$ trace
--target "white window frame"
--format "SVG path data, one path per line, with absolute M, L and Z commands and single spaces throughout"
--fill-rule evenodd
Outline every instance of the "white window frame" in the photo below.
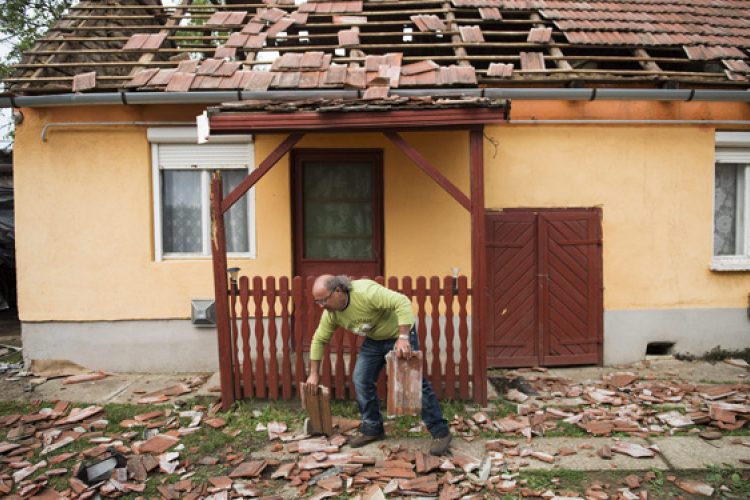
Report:
M 750 270 L 750 219 L 750 132 L 715 132 L 715 164 L 745 164 L 743 175 L 744 181 L 738 187 L 738 206 L 737 229 L 736 233 L 740 244 L 741 254 L 729 256 L 713 256 L 710 268 L 713 271 L 745 271 Z M 715 217 L 715 174 L 714 177 L 714 200 L 712 221 Z M 713 237 L 715 233 L 714 223 L 712 222 L 712 251 L 713 253 Z
M 211 258 L 211 238 L 210 187 L 211 173 L 218 169 L 243 169 L 249 174 L 254 168 L 254 144 L 252 135 L 230 135 L 210 137 L 206 144 L 239 144 L 247 147 L 247 159 L 241 163 L 211 163 L 176 165 L 160 165 L 159 145 L 190 144 L 198 148 L 196 127 L 161 127 L 148 129 L 147 136 L 151 144 L 152 166 L 152 185 L 153 201 L 155 262 L 167 260 L 202 260 Z M 204 228 L 202 253 L 165 253 L 163 247 L 162 218 L 161 171 L 166 170 L 190 170 L 198 168 L 202 172 L 201 183 L 202 228 Z M 256 259 L 255 189 L 251 188 L 237 203 L 247 202 L 249 252 L 228 252 L 227 257 L 233 259 Z

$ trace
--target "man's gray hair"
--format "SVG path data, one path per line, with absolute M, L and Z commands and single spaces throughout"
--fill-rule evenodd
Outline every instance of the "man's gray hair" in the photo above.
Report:
M 326 283 L 325 281 L 325 287 L 329 292 L 333 292 L 337 288 L 341 288 L 342 291 L 347 292 L 351 291 L 352 287 L 351 280 L 348 276 L 342 275 L 331 277 Z

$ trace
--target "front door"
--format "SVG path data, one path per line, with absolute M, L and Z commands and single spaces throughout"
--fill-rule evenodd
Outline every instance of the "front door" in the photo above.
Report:
M 486 214 L 487 261 L 490 291 L 488 317 L 489 333 L 487 343 L 488 367 L 513 367 L 538 365 L 601 364 L 603 349 L 601 212 L 597 209 L 572 209 L 568 210 L 517 210 Z
M 326 274 L 375 277 L 383 274 L 382 152 L 378 150 L 306 150 L 294 150 L 292 178 L 294 207 L 294 275 L 305 277 Z

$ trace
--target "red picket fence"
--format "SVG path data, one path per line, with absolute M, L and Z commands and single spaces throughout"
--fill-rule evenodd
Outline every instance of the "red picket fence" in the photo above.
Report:
M 288 277 L 247 278 L 242 276 L 229 290 L 230 335 L 219 335 L 219 339 L 228 338 L 231 343 L 232 380 L 221 382 L 232 386 L 222 394 L 234 394 L 234 399 L 250 398 L 289 399 L 299 396 L 297 389 L 307 378 L 308 353 L 309 345 L 323 310 L 314 303 L 312 292 L 314 278 L 295 277 L 290 285 Z M 411 277 L 404 277 L 400 289 L 396 277 L 388 278 L 387 286 L 411 298 L 416 308 L 416 322 L 420 348 L 423 352 L 423 371 L 431 382 L 438 398 L 471 399 L 470 388 L 473 379 L 466 303 L 471 293 L 464 275 L 454 280 L 451 276 L 426 278 L 419 276 L 414 286 Z M 339 327 L 328 345 L 321 366 L 321 383 L 329 388 L 333 397 L 339 399 L 356 398 L 352 377 L 356 361 L 357 347 L 363 339 Z M 380 398 L 385 398 L 385 369 L 379 383 Z M 375 279 L 383 285 L 384 279 L 380 277 Z

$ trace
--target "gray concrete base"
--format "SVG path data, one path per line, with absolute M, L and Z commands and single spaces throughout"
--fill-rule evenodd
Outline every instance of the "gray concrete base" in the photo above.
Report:
M 735 309 L 685 309 L 606 311 L 604 315 L 604 365 L 625 364 L 645 359 L 648 343 L 670 342 L 674 344 L 668 354 L 687 353 L 701 355 L 718 346 L 724 349 L 743 349 L 750 346 L 750 319 L 745 308 Z
M 216 328 L 196 328 L 187 320 L 155 320 L 149 321 L 82 322 L 46 322 L 40 323 L 22 322 L 22 330 L 24 357 L 27 362 L 33 359 L 66 359 L 89 369 L 119 372 L 166 373 L 199 372 L 213 372 L 218 370 L 218 344 Z

